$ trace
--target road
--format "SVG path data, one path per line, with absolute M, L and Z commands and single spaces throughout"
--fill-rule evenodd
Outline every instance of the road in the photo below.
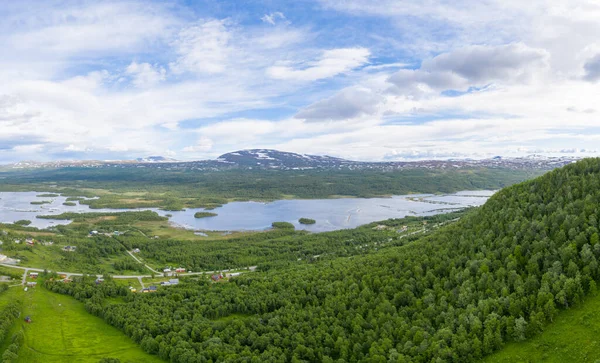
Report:
M 22 282 L 23 286 L 25 284 L 26 278 L 29 271 L 40 272 L 46 271 L 51 272 L 55 272 L 48 269 L 43 269 L 32 267 L 18 266 L 7 264 L 0 263 L 0 266 L 9 267 L 19 269 L 24 271 Z M 141 284 L 141 279 L 146 278 L 152 278 L 152 275 L 111 275 L 112 278 L 117 279 L 139 279 Z M 176 274 L 179 276 L 190 276 L 206 274 L 213 274 L 219 272 L 228 272 L 232 270 L 226 269 L 227 270 L 213 271 L 207 271 L 188 273 L 182 273 Z M 56 273 L 60 275 L 63 274 L 68 278 L 72 276 L 79 276 L 90 275 L 92 274 L 86 274 L 75 272 L 66 272 L 56 271 Z M 250 272 L 256 271 L 257 266 L 251 266 L 246 269 Z M 99 275 L 92 275 L 100 278 L 104 275 L 97 274 Z M 162 273 L 157 272 L 158 275 L 162 275 Z M 247 271 L 239 271 L 243 273 Z M 149 268 L 154 271 L 156 270 Z
M 141 264 L 151 271 L 159 275 L 163 273 L 158 271 L 157 271 L 150 267 L 149 265 L 145 264 L 135 256 L 134 255 L 131 251 L 127 251 L 127 252 L 134 260 L 140 264 Z

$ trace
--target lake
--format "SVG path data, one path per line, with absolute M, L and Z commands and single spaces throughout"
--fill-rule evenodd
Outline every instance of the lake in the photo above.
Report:
M 273 221 L 284 221 L 293 223 L 296 228 L 316 232 L 328 231 L 355 227 L 375 221 L 408 216 L 426 216 L 453 211 L 467 207 L 482 205 L 496 191 L 463 191 L 458 193 L 443 195 L 420 194 L 395 196 L 388 198 L 357 198 L 298 200 L 280 200 L 266 203 L 260 202 L 233 202 L 212 210 L 218 216 L 196 219 L 193 214 L 204 209 L 188 209 L 184 211 L 164 211 L 153 208 L 142 208 L 136 210 L 152 210 L 164 216 L 170 214 L 169 220 L 175 225 L 185 228 L 199 231 L 206 230 L 229 231 L 258 230 L 269 229 Z M 32 220 L 32 227 L 45 228 L 60 224 L 67 224 L 71 221 L 37 219 L 36 215 L 54 215 L 66 212 L 121 212 L 125 209 L 90 209 L 87 205 L 63 206 L 67 197 L 37 197 L 41 192 L 0 192 L 0 222 L 9 223 L 23 219 Z M 316 225 L 303 225 L 298 223 L 300 217 L 315 219 Z M 40 205 L 31 205 L 31 201 L 48 201 L 51 203 Z

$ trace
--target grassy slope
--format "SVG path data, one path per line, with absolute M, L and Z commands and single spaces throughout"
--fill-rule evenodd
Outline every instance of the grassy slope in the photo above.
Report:
M 19 362 L 43 362 L 47 363 L 60 362 L 78 363 L 89 362 L 97 363 L 102 357 L 111 357 L 118 358 L 125 362 L 163 362 L 159 358 L 145 353 L 119 330 L 110 326 L 101 319 L 86 312 L 83 304 L 70 297 L 53 293 L 39 287 L 24 293 L 18 289 L 24 300 L 22 316 L 32 316 L 33 323 L 25 324 L 21 318 L 17 322 L 18 326 L 23 326 L 25 333 L 25 341 L 19 352 Z M 11 288 L 11 295 L 17 292 L 17 288 Z
M 593 297 L 588 297 L 585 302 L 578 307 L 563 311 L 556 317 L 554 323 L 545 327 L 544 332 L 524 342 L 506 344 L 503 349 L 487 357 L 483 362 L 488 363 L 513 363 L 554 362 L 558 363 L 567 362 L 597 362 L 600 357 L 600 309 L 600 294 Z

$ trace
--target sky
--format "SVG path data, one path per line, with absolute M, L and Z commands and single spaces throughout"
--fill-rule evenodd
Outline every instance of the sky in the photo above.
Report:
M 494 156 L 550 155 L 595 156 L 600 148 L 600 2 L 594 0 L 308 0 L 75 1 L 22 1 L 0 1 L 0 163 L 28 160 L 114 160 L 159 155 L 180 160 L 212 159 L 224 153 L 242 149 L 263 148 L 374 161 L 463 158 L 486 158 Z

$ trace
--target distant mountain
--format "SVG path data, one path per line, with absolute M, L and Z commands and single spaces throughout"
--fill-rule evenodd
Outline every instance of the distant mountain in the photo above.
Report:
M 224 154 L 213 160 L 204 160 L 183 162 L 161 156 L 151 156 L 134 160 L 112 161 L 89 160 L 85 161 L 63 161 L 43 162 L 27 161 L 5 166 L 3 169 L 67 168 L 72 167 L 88 167 L 92 168 L 113 167 L 140 167 L 216 171 L 233 169 L 268 170 L 355 170 L 391 171 L 409 169 L 451 169 L 481 167 L 486 168 L 503 168 L 515 170 L 549 170 L 575 162 L 580 159 L 573 157 L 551 157 L 536 155 L 512 158 L 498 156 L 488 159 L 477 160 L 471 159 L 371 162 L 355 161 L 329 156 L 294 153 L 268 149 L 250 149 L 237 151 Z
M 338 158 L 327 156 L 321 156 L 304 154 L 300 154 L 267 149 L 252 149 L 250 150 L 243 150 L 224 154 L 218 157 L 217 161 L 236 164 L 242 167 L 247 167 L 291 169 L 312 168 L 335 167 L 352 163 L 354 162 Z

